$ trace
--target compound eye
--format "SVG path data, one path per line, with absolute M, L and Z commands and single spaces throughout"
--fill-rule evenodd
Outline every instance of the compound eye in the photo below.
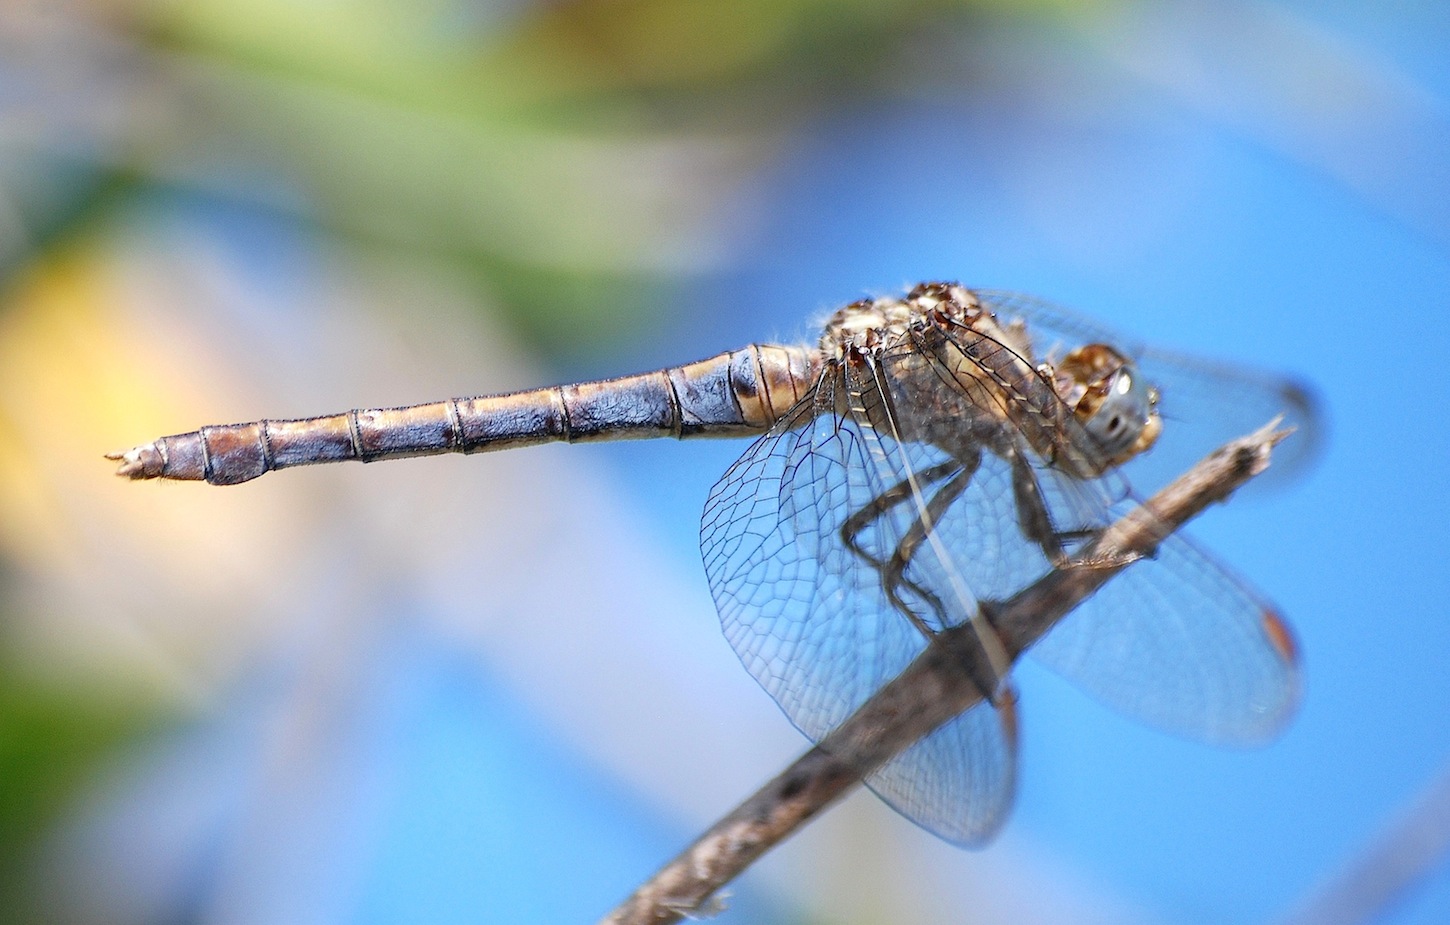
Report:
M 1137 446 L 1153 415 L 1153 390 L 1138 380 L 1131 367 L 1126 366 L 1114 372 L 1106 384 L 1102 401 L 1085 423 L 1085 427 L 1105 454 L 1115 460 L 1125 459 Z

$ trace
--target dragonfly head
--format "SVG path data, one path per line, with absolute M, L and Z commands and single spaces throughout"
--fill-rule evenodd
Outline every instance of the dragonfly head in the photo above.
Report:
M 1103 469 L 1122 464 L 1150 448 L 1158 438 L 1162 424 L 1157 409 L 1158 391 L 1145 380 L 1131 362 L 1116 350 L 1104 344 L 1090 344 L 1071 351 L 1056 367 L 1053 378 L 1056 390 L 1103 454 Z

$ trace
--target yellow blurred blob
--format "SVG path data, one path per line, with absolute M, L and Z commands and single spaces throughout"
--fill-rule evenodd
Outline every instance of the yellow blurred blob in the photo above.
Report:
M 285 618 L 282 604 L 297 570 L 288 567 L 314 510 L 292 485 L 264 486 L 242 502 L 206 485 L 133 484 L 119 479 L 102 453 L 208 422 L 249 395 L 240 358 L 227 355 L 227 337 L 185 307 L 206 299 L 192 281 L 144 253 L 118 254 L 98 242 L 40 259 L 11 287 L 0 310 L 0 557 L 11 576 L 9 642 L 20 644 L 30 668 L 146 677 L 165 686 L 193 687 L 191 678 L 216 676 L 217 660 L 234 661 L 270 622 Z

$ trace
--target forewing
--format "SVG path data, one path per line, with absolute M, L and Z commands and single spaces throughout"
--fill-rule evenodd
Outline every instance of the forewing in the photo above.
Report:
M 1285 485 L 1304 474 L 1321 452 L 1327 428 L 1322 407 L 1308 385 L 1267 371 L 1151 347 L 1054 303 L 1018 293 L 982 290 L 977 294 L 1002 319 L 1019 318 L 1026 322 L 1038 360 L 1058 359 L 1068 350 L 1087 343 L 1106 343 L 1133 359 L 1146 379 L 1160 391 L 1159 411 L 1165 422 L 1156 446 L 1124 466 L 1122 472 L 1138 494 L 1148 496 L 1218 446 L 1261 427 L 1276 416 L 1282 416 L 1282 426 L 1293 428 L 1296 433 L 1275 450 L 1274 466 L 1248 488 L 1252 491 L 1267 485 Z
M 1124 466 L 1124 473 L 1137 492 L 1146 496 L 1157 490 L 1217 446 L 1258 429 L 1279 416 L 1279 427 L 1293 429 L 1293 434 L 1275 449 L 1272 467 L 1245 488 L 1250 493 L 1265 487 L 1282 487 L 1303 476 L 1322 452 L 1328 428 L 1321 403 L 1306 384 L 1259 370 L 1204 359 L 1148 347 L 1139 358 L 1140 371 L 1160 388 L 1159 410 L 1165 425 L 1156 447 Z
M 1033 650 L 1034 655 L 1111 707 L 1160 728 L 1207 742 L 1248 745 L 1270 739 L 1291 716 L 1300 689 L 1292 637 L 1267 602 L 1179 533 L 1165 540 L 1155 558 L 1135 563 L 1068 615 Z M 1120 469 L 1141 496 L 1153 492 L 1223 442 L 1256 429 L 1278 414 L 1298 432 L 1276 454 L 1270 474 L 1297 476 L 1314 456 L 1322 431 L 1321 417 L 1309 392 L 1291 381 L 1258 371 L 1144 347 L 1061 307 L 1026 296 L 992 292 L 980 294 L 1001 318 L 1023 318 L 1039 359 L 1049 359 L 1085 342 L 1104 342 L 1131 356 L 1161 393 L 1162 434 L 1153 449 Z M 1070 498 L 1084 489 L 1052 471 L 1041 471 L 1044 490 Z M 1127 492 L 1108 486 L 1107 494 L 1120 496 L 1119 514 L 1129 505 Z

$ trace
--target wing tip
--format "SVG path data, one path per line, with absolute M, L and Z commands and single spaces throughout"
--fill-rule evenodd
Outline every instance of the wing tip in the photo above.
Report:
M 1299 663 L 1299 648 L 1295 635 L 1285 619 L 1275 609 L 1265 607 L 1261 615 L 1261 626 L 1266 638 L 1285 663 L 1295 665 Z

